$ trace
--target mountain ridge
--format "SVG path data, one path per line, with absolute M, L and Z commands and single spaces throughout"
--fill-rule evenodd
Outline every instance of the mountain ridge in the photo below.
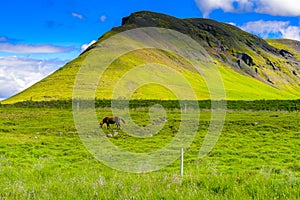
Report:
M 278 63 L 278 65 L 283 65 L 286 60 L 293 60 L 289 63 L 295 64 L 291 67 L 296 67 L 296 69 L 290 69 L 288 77 L 291 75 L 299 74 L 300 62 L 297 55 L 300 55 L 300 51 L 296 52 L 297 60 L 284 57 L 287 54 L 294 56 L 289 50 L 293 44 L 297 44 L 297 40 L 289 44 L 289 49 L 281 49 L 271 45 L 263 39 L 257 36 L 244 31 L 239 28 L 229 24 L 218 22 L 214 20 L 197 18 L 180 19 L 163 14 L 146 11 L 143 11 L 134 13 L 129 16 L 122 19 L 122 26 L 113 28 L 111 31 L 116 33 L 139 27 L 160 27 L 172 29 L 188 35 L 197 41 L 215 58 L 235 67 L 234 69 L 241 73 L 247 74 L 265 82 L 265 83 L 275 87 L 274 83 L 275 79 L 281 79 L 277 76 L 272 79 L 260 68 L 267 67 L 272 70 L 279 70 L 281 66 L 277 66 L 273 63 Z M 195 31 L 196 26 L 200 27 L 200 31 Z M 272 57 L 278 57 L 281 59 L 276 59 L 273 61 Z M 235 34 L 228 34 L 228 33 L 238 32 Z M 168 25 L 169 21 L 174 22 Z M 285 41 L 283 38 L 278 41 Z M 188 29 L 194 29 L 192 32 Z M 256 75 L 260 73 L 260 77 Z

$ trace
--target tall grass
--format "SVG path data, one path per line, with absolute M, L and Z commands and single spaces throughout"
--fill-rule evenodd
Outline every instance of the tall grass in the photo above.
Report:
M 93 157 L 83 145 L 74 126 L 71 110 L 54 108 L 21 108 L 6 107 L 0 109 L 0 199 L 300 199 L 299 177 L 300 167 L 299 147 L 300 143 L 299 112 L 267 112 L 263 111 L 255 112 L 246 111 L 242 112 L 228 112 L 225 126 L 217 144 L 209 155 L 202 159 L 198 158 L 199 150 L 209 124 L 210 112 L 201 112 L 200 128 L 191 146 L 185 150 L 184 175 L 180 178 L 179 171 L 179 160 L 168 166 L 156 172 L 136 174 L 117 171 L 104 165 Z M 167 124 L 157 136 L 143 140 L 128 136 L 120 130 L 119 136 L 109 139 L 116 145 L 128 150 L 147 151 L 158 148 L 173 137 L 173 133 L 169 125 L 176 126 L 180 117 L 180 110 L 167 110 L 169 119 Z M 149 112 L 145 109 L 133 109 L 133 116 L 144 116 Z M 98 108 L 97 113 L 99 118 L 110 113 L 109 109 Z M 144 124 L 148 120 L 144 118 L 136 123 Z M 104 132 L 110 133 L 111 129 Z

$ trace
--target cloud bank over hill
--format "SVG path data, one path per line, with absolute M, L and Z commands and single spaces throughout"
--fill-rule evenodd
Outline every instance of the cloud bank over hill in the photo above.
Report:
M 55 71 L 58 67 L 63 65 L 67 61 L 55 60 L 57 59 L 45 60 L 40 60 L 23 57 L 18 57 L 15 56 L 11 57 L 0 57 L 0 98 L 3 99 L 19 92 L 39 81 L 46 76 L 50 74 Z
M 277 37 L 289 39 L 300 40 L 300 27 L 298 26 L 291 26 L 289 21 L 268 21 L 260 20 L 258 21 L 249 22 L 240 27 L 241 28 L 246 31 L 249 32 L 256 34 L 264 38 L 270 37 L 272 35 L 273 37 Z
M 46 44 L 39 45 L 21 44 L 2 43 L 0 43 L 0 52 L 12 53 L 23 54 L 35 54 L 40 53 L 38 54 L 45 53 L 59 53 L 68 52 L 76 49 L 73 47 L 64 47 Z
M 66 54 L 71 52 L 78 51 L 78 48 L 71 46 L 61 46 L 50 44 L 35 44 L 23 43 L 23 40 L 13 39 L 4 35 L 0 36 L 0 86 L 0 98 L 1 100 L 13 95 L 29 87 L 35 83 L 39 81 L 53 72 L 65 64 L 69 60 L 65 59 L 59 59 L 58 55 L 62 54 Z M 38 59 L 36 57 L 42 57 Z
M 271 15 L 276 16 L 300 16 L 300 1 L 296 0 L 284 0 L 286 1 L 278 0 L 195 0 L 197 5 L 203 14 L 204 17 L 208 17 L 211 12 L 216 9 L 220 9 L 226 12 L 238 12 L 236 13 L 245 12 L 252 12 Z

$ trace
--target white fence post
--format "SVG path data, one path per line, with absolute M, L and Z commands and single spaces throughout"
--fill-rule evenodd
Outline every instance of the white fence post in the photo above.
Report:
M 184 156 L 183 158 L 184 153 L 184 149 L 182 147 L 180 150 L 180 176 L 183 176 L 183 169 L 184 165 L 183 167 Z

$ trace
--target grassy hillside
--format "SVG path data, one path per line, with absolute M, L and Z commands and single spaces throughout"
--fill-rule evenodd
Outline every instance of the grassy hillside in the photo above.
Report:
M 123 19 L 123 26 L 112 29 L 117 32 L 139 27 L 162 27 L 176 30 L 189 36 L 200 43 L 212 57 L 220 63 L 242 74 L 252 77 L 280 90 L 284 90 L 299 96 L 300 75 L 300 67 L 299 54 L 293 54 L 281 46 L 271 44 L 255 35 L 246 32 L 234 26 L 207 19 L 179 19 L 161 14 L 149 12 L 134 13 L 130 16 Z M 293 41 L 288 42 L 293 45 L 293 49 L 299 49 L 299 42 Z
M 114 28 L 103 36 L 93 45 L 78 57 L 48 77 L 24 91 L 3 102 L 4 103 L 12 103 L 29 100 L 36 101 L 65 100 L 72 99 L 74 81 L 77 73 L 82 64 L 87 65 L 94 64 L 92 60 L 88 61 L 84 60 L 92 53 L 95 53 L 98 47 L 109 37 L 119 32 L 140 27 L 160 27 L 172 29 L 188 35 L 201 44 L 213 59 L 215 65 L 220 71 L 226 92 L 226 99 L 231 100 L 281 99 L 299 99 L 300 93 L 300 54 L 296 42 L 285 40 L 264 40 L 230 25 L 206 19 L 179 19 L 161 14 L 149 12 L 138 12 L 124 18 L 122 26 Z M 104 73 L 100 81 L 97 85 L 96 98 L 101 99 L 111 99 L 113 88 L 127 72 L 147 63 L 154 63 L 162 65 L 155 68 L 152 66 L 150 73 L 140 68 L 136 70 L 135 75 L 132 79 L 121 83 L 123 88 L 129 89 L 135 86 L 139 79 L 156 76 L 163 80 L 174 81 L 173 87 L 184 95 L 185 90 L 183 82 L 169 75 L 162 66 L 167 66 L 175 70 L 178 75 L 186 78 L 192 86 L 199 100 L 211 98 L 204 80 L 200 74 L 195 72 L 189 62 L 178 56 L 162 50 L 152 49 L 144 49 L 128 53 L 120 57 L 111 64 Z M 137 88 L 132 95 L 131 99 L 161 99 L 165 100 L 176 99 L 175 95 L 168 88 L 153 84 Z M 132 44 L 119 44 L 123 46 Z M 191 98 L 186 95 L 186 99 Z
M 282 49 L 287 51 L 291 53 L 293 57 L 299 61 L 300 57 L 300 41 L 298 41 L 287 39 L 267 39 L 266 41 L 271 45 L 279 49 Z
M 156 60 L 165 65 L 171 66 L 175 69 L 180 71 L 192 85 L 194 90 L 196 93 L 199 100 L 208 99 L 210 98 L 207 88 L 203 79 L 199 73 L 188 70 L 188 63 L 184 63 L 174 57 L 171 59 L 163 52 L 156 50 L 145 50 L 141 51 L 137 51 L 121 57 L 113 63 L 103 75 L 105 81 L 99 84 L 96 94 L 97 99 L 111 99 L 113 89 L 120 77 L 135 66 L 138 65 Z M 26 100 L 41 101 L 45 101 L 61 99 L 67 100 L 72 98 L 73 86 L 76 74 L 80 66 L 81 61 L 85 55 L 83 55 L 78 58 L 56 72 L 30 88 L 15 96 L 3 102 L 6 103 L 13 103 Z M 226 91 L 227 100 L 241 100 L 264 99 L 296 99 L 297 95 L 281 90 L 275 88 L 256 79 L 237 72 L 236 71 L 224 66 L 218 66 L 220 71 Z M 158 85 L 149 85 L 138 89 L 132 96 L 133 99 L 160 99 L 165 100 L 176 99 L 176 97 L 173 93 Z M 161 75 L 165 78 L 170 78 L 167 74 L 163 74 L 159 67 L 156 71 L 152 71 L 152 73 Z M 135 76 L 147 79 L 145 71 L 141 71 Z M 181 88 L 180 82 L 176 82 L 176 87 Z M 134 81 L 125 83 L 130 87 L 130 84 L 134 84 Z

